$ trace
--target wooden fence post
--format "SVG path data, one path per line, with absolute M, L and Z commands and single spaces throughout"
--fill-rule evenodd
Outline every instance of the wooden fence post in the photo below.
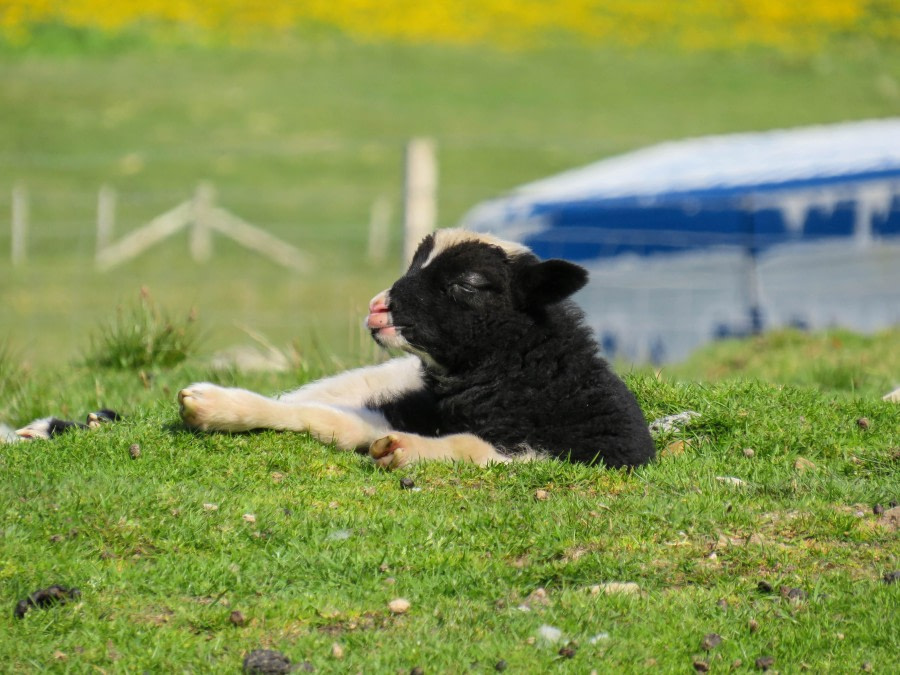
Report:
M 24 184 L 18 182 L 14 187 L 12 193 L 11 238 L 11 260 L 14 267 L 25 263 L 27 256 L 28 221 L 29 215 L 28 193 Z
M 193 261 L 203 263 L 209 261 L 212 255 L 212 228 L 213 206 L 215 198 L 215 191 L 211 184 L 204 182 L 198 185 L 193 202 L 193 223 L 190 235 L 190 250 Z
M 424 237 L 435 230 L 437 216 L 436 193 L 438 180 L 435 144 L 431 138 L 414 138 L 408 144 L 406 153 L 404 208 L 404 260 L 409 263 L 418 245 Z
M 116 202 L 117 195 L 114 189 L 108 185 L 102 185 L 98 194 L 97 219 L 96 246 L 96 257 L 111 244 L 114 233 Z

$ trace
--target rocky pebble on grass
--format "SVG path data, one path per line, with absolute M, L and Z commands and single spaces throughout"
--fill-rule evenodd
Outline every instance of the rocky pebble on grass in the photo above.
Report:
M 558 653 L 561 657 L 569 659 L 573 658 L 577 652 L 577 647 L 574 643 L 570 643 L 560 648 Z
M 761 656 L 755 660 L 755 667 L 759 670 L 766 671 L 774 665 L 775 661 L 774 657 L 768 656 Z
M 411 607 L 410 601 L 404 598 L 396 598 L 388 603 L 388 606 L 392 614 L 404 614 L 408 612 Z
M 250 651 L 245 657 L 243 663 L 243 672 L 264 675 L 273 675 L 292 672 L 293 668 L 292 664 L 289 658 L 279 651 L 264 649 Z
M 701 649 L 705 651 L 709 651 L 718 647 L 722 640 L 721 636 L 715 633 L 709 633 L 702 638 L 701 645 Z

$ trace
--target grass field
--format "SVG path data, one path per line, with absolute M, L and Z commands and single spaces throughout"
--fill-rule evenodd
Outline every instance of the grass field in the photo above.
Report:
M 486 468 L 439 464 L 416 466 L 398 475 L 376 470 L 367 458 L 320 445 L 301 434 L 192 435 L 179 425 L 173 393 L 192 380 L 209 378 L 272 392 L 294 386 L 293 376 L 210 374 L 191 359 L 174 369 L 137 372 L 73 368 L 51 382 L 26 379 L 19 415 L 36 410 L 77 417 L 104 404 L 119 408 L 126 420 L 95 431 L 0 447 L 0 581 L 0 654 L 6 671 L 236 672 L 250 649 L 272 648 L 321 672 L 493 671 L 502 660 L 512 672 L 690 671 L 700 661 L 716 672 L 753 670 L 756 659 L 770 656 L 779 672 L 892 671 L 900 645 L 894 623 L 900 588 L 882 578 L 900 567 L 896 522 L 877 512 L 897 499 L 900 440 L 896 403 L 749 381 L 713 385 L 681 384 L 637 373 L 629 378 L 649 418 L 691 409 L 703 415 L 690 426 L 659 439 L 660 460 L 632 474 L 552 462 Z M 54 583 L 81 590 L 77 601 L 12 618 L 16 602 Z M 387 604 L 398 597 L 412 603 L 408 612 L 394 615 Z M 711 632 L 722 637 L 720 646 L 705 650 L 700 643 Z M 415 489 L 403 489 L 400 476 L 414 480 Z M 610 583 L 638 584 L 615 593 Z
M 691 426 L 658 439 L 659 461 L 631 474 L 551 461 L 511 466 L 422 465 L 395 475 L 375 470 L 366 457 L 336 451 L 301 434 L 191 434 L 179 425 L 174 394 L 189 382 L 206 379 L 274 393 L 373 356 L 360 325 L 367 299 L 397 276 L 400 253 L 378 265 L 364 258 L 369 208 L 382 195 L 392 202 L 396 251 L 403 145 L 412 135 L 432 135 L 440 148 L 440 224 L 452 225 L 475 203 L 530 179 L 673 137 L 894 115 L 900 112 L 900 49 L 883 43 L 854 42 L 801 56 L 761 51 L 685 53 L 658 48 L 553 47 L 534 51 L 355 43 L 332 35 L 313 42 L 246 50 L 43 41 L 38 47 L 0 50 L 0 214 L 8 214 L 10 189 L 21 180 L 31 195 L 31 248 L 22 268 L 8 265 L 9 233 L 0 215 L 0 421 L 16 426 L 46 414 L 75 419 L 106 405 L 126 415 L 121 423 L 48 441 L 0 445 L 0 608 L 0 671 L 238 672 L 247 651 L 270 647 L 319 672 L 495 672 L 633 672 L 750 671 L 767 656 L 778 672 L 891 672 L 897 667 L 900 585 L 883 579 L 900 568 L 897 522 L 884 513 L 898 497 L 899 409 L 879 397 L 898 383 L 898 332 L 873 336 L 780 334 L 714 345 L 687 362 L 655 372 L 622 366 L 649 419 L 690 409 L 702 414 Z M 178 236 L 123 267 L 101 275 L 92 266 L 96 191 L 105 182 L 119 190 L 119 235 L 173 206 L 208 178 L 227 208 L 314 254 L 318 269 L 308 276 L 287 272 L 224 241 L 205 267 L 189 262 L 186 237 Z M 108 322 L 137 303 L 143 286 L 177 324 L 195 307 L 199 346 L 180 346 L 187 358 L 171 368 L 133 360 L 134 369 L 111 369 L 90 358 Z M 253 374 L 211 369 L 208 357 L 218 348 L 265 339 L 289 353 L 290 372 Z M 13 617 L 17 602 L 55 583 L 81 590 L 75 601 Z M 388 608 L 397 597 L 411 602 L 404 614 Z
M 249 341 L 245 326 L 283 347 L 296 337 L 307 351 L 315 338 L 328 352 L 346 360 L 360 342 L 359 321 L 368 299 L 388 283 L 400 267 L 398 255 L 376 266 L 365 259 L 367 223 L 374 200 L 387 197 L 393 208 L 393 250 L 398 251 L 403 146 L 412 135 L 433 136 L 438 145 L 440 167 L 439 224 L 452 226 L 473 204 L 523 182 L 668 138 L 891 115 L 900 111 L 900 51 L 886 44 L 855 42 L 813 55 L 789 56 L 763 51 L 685 53 L 670 50 L 563 47 L 511 52 L 482 47 L 411 46 L 355 43 L 335 36 L 316 41 L 254 50 L 103 46 L 46 41 L 37 48 L 0 51 L 4 82 L 0 95 L 0 301 L 5 313 L 0 332 L 30 363 L 40 366 L 62 363 L 78 355 L 91 328 L 117 305 L 133 300 L 143 284 L 172 312 L 187 312 L 193 305 L 210 327 L 208 350 Z M 184 236 L 175 237 L 123 267 L 101 275 L 93 269 L 97 190 L 105 182 L 119 190 L 117 234 L 122 235 L 190 196 L 198 182 L 212 180 L 225 207 L 311 253 L 319 263 L 316 272 L 305 276 L 282 269 L 227 242 L 217 241 L 214 261 L 198 268 L 189 261 Z M 8 266 L 10 193 L 20 181 L 32 196 L 29 262 L 18 269 Z

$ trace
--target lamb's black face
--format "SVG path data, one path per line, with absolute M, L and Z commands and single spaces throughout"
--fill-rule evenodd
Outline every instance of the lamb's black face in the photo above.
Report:
M 560 300 L 581 287 L 587 275 L 580 267 L 561 261 L 542 263 L 523 247 L 457 230 L 442 230 L 424 240 L 417 251 L 408 271 L 387 291 L 381 293 L 372 300 L 367 324 L 375 340 L 384 346 L 400 348 L 418 355 L 428 364 L 446 367 L 454 367 L 511 347 L 534 322 L 534 312 L 539 306 Z M 572 276 L 573 270 L 577 279 L 560 285 L 563 276 Z M 541 293 L 549 285 L 557 287 L 554 294 Z M 553 281 L 548 284 L 548 271 L 555 272 Z

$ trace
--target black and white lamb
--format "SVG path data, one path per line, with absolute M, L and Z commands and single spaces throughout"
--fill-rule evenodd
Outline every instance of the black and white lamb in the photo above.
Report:
M 600 462 L 610 467 L 633 467 L 651 461 L 656 450 L 636 398 L 602 358 L 581 313 L 569 296 L 586 284 L 587 271 L 564 260 L 541 261 L 525 247 L 466 230 L 438 230 L 421 243 L 406 274 L 371 301 L 366 324 L 378 344 L 412 354 L 379 365 L 352 370 L 310 384 L 274 399 L 243 390 L 198 382 L 178 393 L 183 421 L 191 428 L 235 432 L 262 428 L 308 432 L 321 441 L 345 449 L 367 449 L 377 464 L 388 469 L 423 460 L 460 460 L 483 464 L 549 456 L 581 462 Z

